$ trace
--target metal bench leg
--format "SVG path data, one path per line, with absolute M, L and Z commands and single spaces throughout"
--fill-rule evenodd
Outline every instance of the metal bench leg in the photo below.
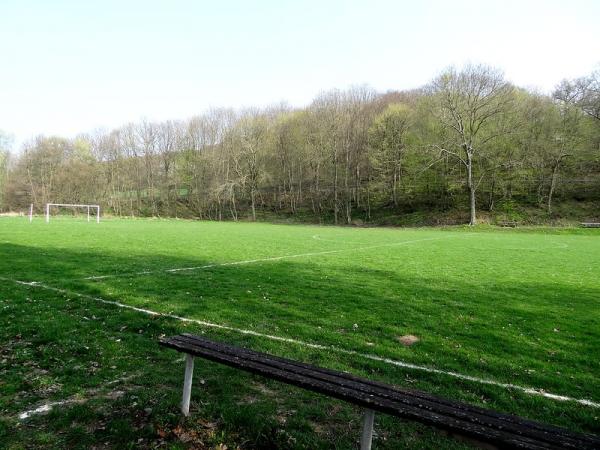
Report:
M 361 438 L 360 445 L 361 450 L 371 450 L 373 430 L 374 418 L 374 410 L 366 409 L 364 414 L 363 421 L 362 434 Z
M 182 403 L 181 410 L 184 416 L 189 416 L 189 409 L 191 393 L 192 382 L 194 365 L 194 358 L 191 354 L 186 354 L 186 364 L 184 380 L 183 393 Z

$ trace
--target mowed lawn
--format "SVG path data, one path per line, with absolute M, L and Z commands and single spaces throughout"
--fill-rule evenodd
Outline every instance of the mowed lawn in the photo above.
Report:
M 184 419 L 177 413 L 184 367 L 180 354 L 157 346 L 157 337 L 186 331 L 411 388 L 582 431 L 600 433 L 600 230 L 511 230 L 484 228 L 422 229 L 379 229 L 159 220 L 106 220 L 99 224 L 70 219 L 28 222 L 23 218 L 0 218 L 0 447 L 124 447 L 211 448 L 223 443 L 230 448 L 355 448 L 359 437 L 361 412 L 353 406 L 211 363 L 198 360 L 194 381 L 191 418 Z M 424 426 L 377 415 L 375 448 L 458 448 L 462 445 Z M 53 402 L 50 412 L 19 418 L 22 413 Z M 145 314 L 120 305 L 191 319 L 197 322 Z M 398 338 L 414 334 L 420 341 L 407 348 Z M 561 400 L 529 392 L 520 388 L 571 398 Z

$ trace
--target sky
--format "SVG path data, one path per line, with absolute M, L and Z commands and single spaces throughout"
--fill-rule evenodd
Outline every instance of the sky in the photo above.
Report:
M 466 63 L 484 63 L 501 68 L 508 79 L 518 85 L 548 92 L 562 79 L 585 75 L 600 66 L 600 0 L 502 0 L 437 0 L 348 1 L 224 0 L 76 0 L 0 0 L 0 130 L 13 135 L 13 149 L 38 134 L 72 137 L 81 132 L 112 128 L 143 118 L 151 120 L 185 119 L 214 107 L 266 106 L 284 101 L 293 106 L 305 106 L 323 90 L 366 84 L 381 92 L 421 87 L 450 65 L 460 66 Z

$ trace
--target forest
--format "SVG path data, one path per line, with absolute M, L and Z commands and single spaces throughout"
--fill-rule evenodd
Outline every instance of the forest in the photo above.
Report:
M 549 223 L 562 220 L 600 220 L 600 71 L 559 83 L 551 96 L 511 84 L 499 69 L 483 65 L 469 65 L 459 68 L 448 68 L 420 89 L 379 93 L 364 85 L 320 93 L 307 107 L 291 107 L 284 103 L 265 108 L 213 109 L 190 119 L 158 122 L 142 120 L 111 130 L 98 130 L 71 138 L 41 135 L 24 144 L 18 152 L 10 152 L 6 140 L 0 137 L 0 212 L 20 212 L 32 205 L 40 212 L 46 202 L 101 204 L 104 213 L 119 216 L 179 217 L 212 220 L 288 220 L 341 224 L 429 225 L 511 220 L 527 223 Z

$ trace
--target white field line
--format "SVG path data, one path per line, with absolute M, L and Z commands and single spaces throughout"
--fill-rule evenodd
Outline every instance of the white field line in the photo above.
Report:
M 328 345 L 316 344 L 295 339 L 278 336 L 206 321 L 188 318 L 166 313 L 162 313 L 88 295 L 53 287 L 37 282 L 28 282 L 9 279 L 0 277 L 4 281 L 10 281 L 22 285 L 30 286 L 78 297 L 116 306 L 120 308 L 141 312 L 148 315 L 173 319 L 184 322 L 197 324 L 206 327 L 215 328 L 292 344 L 314 349 L 330 351 L 359 357 L 403 368 L 448 376 L 454 378 L 482 384 L 520 391 L 526 394 L 539 396 L 558 401 L 568 401 L 595 408 L 600 408 L 600 403 L 586 399 L 580 399 L 548 392 L 542 389 L 522 386 L 463 374 L 456 372 L 443 370 L 378 356 Z
M 19 414 L 18 417 L 19 420 L 25 420 L 34 415 L 43 414 L 50 411 L 55 407 L 70 404 L 78 403 L 82 403 L 85 401 L 82 399 L 71 398 L 66 400 L 50 402 L 43 404 L 37 408 L 25 411 Z
M 109 386 L 119 383 L 127 381 L 140 375 L 138 374 L 128 376 L 120 378 L 112 381 L 99 388 L 92 389 L 87 392 L 87 398 L 82 398 L 72 397 L 64 400 L 45 403 L 33 409 L 28 410 L 21 413 L 17 416 L 19 420 L 24 420 L 34 415 L 43 414 L 52 410 L 54 407 L 71 404 L 81 404 L 86 402 L 89 400 L 97 397 L 97 393 Z
M 356 241 L 338 240 L 323 238 L 321 236 L 317 235 L 313 235 L 312 238 L 313 239 L 318 241 L 335 243 L 340 244 L 340 243 L 347 244 L 357 244 L 364 245 L 367 243 Z
M 334 254 L 345 252 L 360 251 L 387 247 L 407 245 L 420 242 L 431 241 L 443 239 L 447 239 L 455 236 L 444 236 L 440 237 L 436 237 L 382 244 L 374 245 L 363 247 L 323 251 L 270 257 L 229 262 L 221 263 L 215 263 L 206 265 L 198 266 L 174 268 L 154 270 L 146 270 L 138 272 L 90 276 L 80 279 L 85 280 L 101 280 L 110 278 L 131 277 L 159 273 L 175 273 L 179 272 L 200 270 L 218 267 L 242 265 L 264 262 L 277 261 L 281 260 L 315 256 Z M 470 236 L 470 234 L 464 234 L 464 236 Z M 316 239 L 317 235 L 312 238 Z

